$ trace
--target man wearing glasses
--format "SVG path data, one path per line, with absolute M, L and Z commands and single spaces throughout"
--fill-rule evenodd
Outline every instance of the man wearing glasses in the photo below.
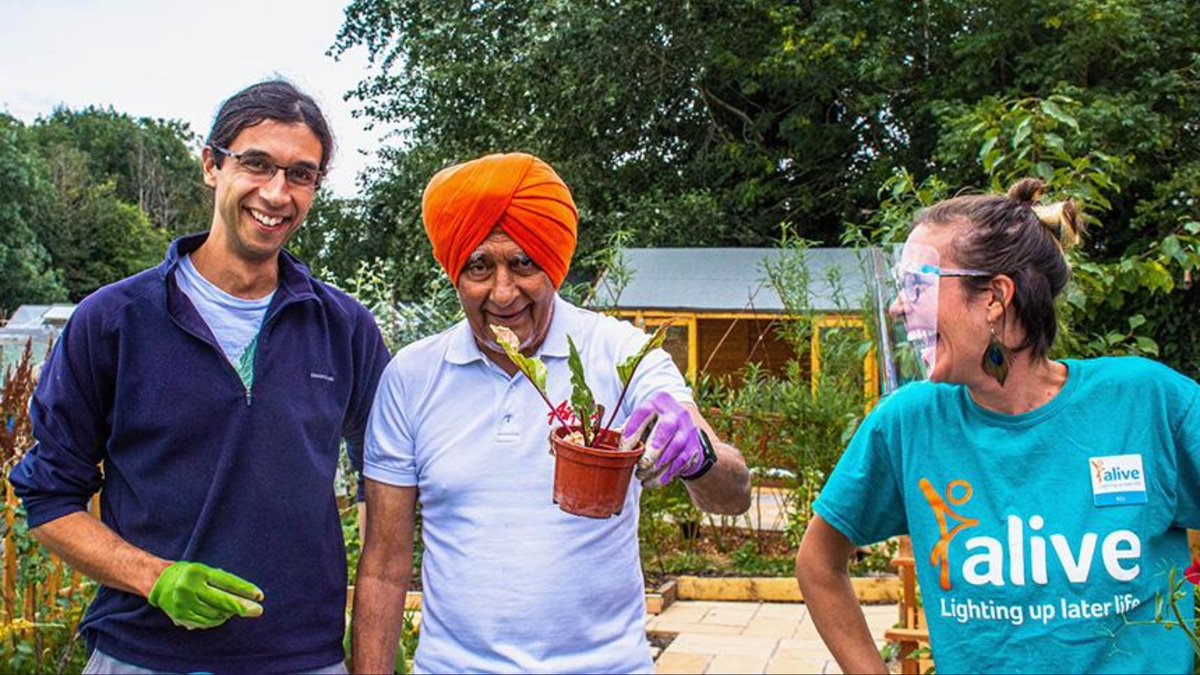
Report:
M 93 654 L 85 672 L 344 672 L 342 645 L 346 580 L 345 555 L 333 485 L 341 437 L 357 466 L 374 391 L 389 356 L 370 313 L 349 296 L 312 278 L 282 247 L 302 224 L 330 159 L 333 138 L 316 102 L 284 81 L 254 84 L 223 103 L 202 153 L 204 181 L 215 191 L 211 230 L 174 241 L 161 265 L 99 290 L 81 303 L 56 345 L 30 406 L 36 444 L 9 475 L 37 539 L 102 585 L 80 628 Z M 100 489 L 101 519 L 87 514 L 87 501 Z

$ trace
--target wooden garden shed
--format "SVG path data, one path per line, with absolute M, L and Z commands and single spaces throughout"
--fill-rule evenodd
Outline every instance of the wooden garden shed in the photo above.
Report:
M 621 251 L 618 264 L 596 282 L 591 305 L 647 328 L 673 321 L 666 347 L 692 383 L 702 373 L 716 377 L 733 376 L 751 360 L 778 374 L 794 353 L 776 331 L 782 322 L 813 319 L 810 371 L 815 386 L 820 373 L 822 335 L 827 328 L 863 327 L 868 287 L 865 267 L 858 250 L 845 248 L 810 248 L 801 254 L 774 248 L 629 248 Z M 805 306 L 791 313 L 768 279 L 768 269 L 778 269 L 784 255 L 802 255 L 808 280 Z M 864 361 L 864 388 L 871 399 L 878 393 L 878 374 L 873 356 Z

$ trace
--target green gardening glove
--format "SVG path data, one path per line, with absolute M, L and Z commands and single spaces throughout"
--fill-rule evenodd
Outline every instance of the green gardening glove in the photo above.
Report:
M 179 561 L 172 564 L 161 573 L 149 595 L 149 604 L 160 609 L 177 625 L 191 630 L 213 628 L 236 616 L 253 618 L 262 615 L 263 593 L 257 586 L 230 573 L 195 562 Z

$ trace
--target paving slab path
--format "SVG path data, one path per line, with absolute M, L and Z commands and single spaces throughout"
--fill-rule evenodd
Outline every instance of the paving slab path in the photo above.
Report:
M 790 603 L 676 601 L 661 614 L 647 618 L 647 631 L 674 634 L 675 638 L 656 660 L 656 673 L 840 673 L 838 666 L 816 631 L 803 604 Z M 867 622 L 879 646 L 883 646 L 882 633 L 897 622 L 897 605 L 864 605 Z

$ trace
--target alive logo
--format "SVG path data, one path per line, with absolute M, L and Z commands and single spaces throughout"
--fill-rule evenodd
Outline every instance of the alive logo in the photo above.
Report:
M 1074 539 L 1048 529 L 1045 517 L 1035 514 L 1027 518 L 1011 514 L 1005 518 L 1003 539 L 987 536 L 973 536 L 963 543 L 961 558 L 952 554 L 951 544 L 959 534 L 980 524 L 980 519 L 966 517 L 951 507 L 964 507 L 973 497 L 972 485 L 962 480 L 951 481 L 947 486 L 945 495 L 940 494 L 928 479 L 921 478 L 919 484 L 937 522 L 940 536 L 930 555 L 929 564 L 939 570 L 939 586 L 948 592 L 952 586 L 950 576 L 951 565 L 960 560 L 961 579 L 973 586 L 1023 586 L 1028 583 L 1048 585 L 1052 576 L 1063 577 L 1071 584 L 1085 584 L 1096 567 L 1118 582 L 1131 582 L 1139 576 L 1142 544 L 1137 534 L 1125 528 L 1105 533 L 1086 531 Z
M 1146 503 L 1146 477 L 1140 453 L 1113 456 L 1095 457 L 1089 459 L 1089 463 L 1094 501 L 1097 506 L 1120 506 Z
M 1105 464 L 1104 458 L 1090 460 L 1094 473 L 1095 479 L 1099 484 L 1131 481 L 1137 481 L 1143 478 L 1139 460 L 1138 466 L 1131 466 L 1127 467 L 1115 464 L 1110 459 L 1108 465 Z

